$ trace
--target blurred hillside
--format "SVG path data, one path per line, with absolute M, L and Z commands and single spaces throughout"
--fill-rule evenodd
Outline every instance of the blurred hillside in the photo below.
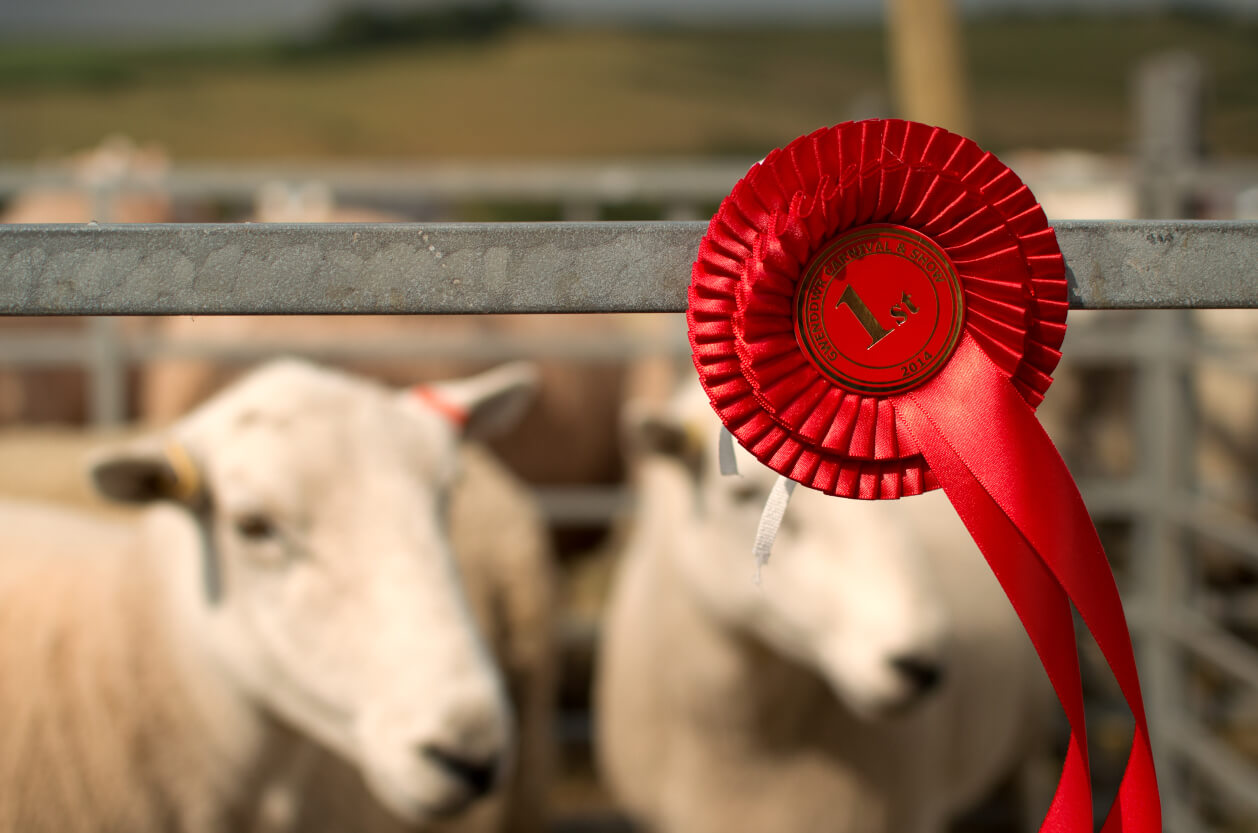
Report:
M 436 34 L 415 22 L 405 30 L 368 18 L 343 18 L 315 39 L 158 47 L 10 45 L 0 48 L 0 159 L 25 160 L 76 150 L 116 131 L 165 145 L 175 160 L 275 158 L 524 159 L 627 156 L 755 155 L 819 126 L 854 117 L 890 115 L 884 30 L 876 25 L 791 28 L 554 28 L 508 18 Z M 1203 15 L 1150 16 L 981 18 L 965 23 L 965 48 L 976 123 L 974 138 L 993 150 L 1070 147 L 1108 153 L 1125 153 L 1131 145 L 1130 74 L 1136 62 L 1154 52 L 1178 47 L 1201 56 L 1208 72 L 1207 151 L 1215 156 L 1258 156 L 1258 22 Z

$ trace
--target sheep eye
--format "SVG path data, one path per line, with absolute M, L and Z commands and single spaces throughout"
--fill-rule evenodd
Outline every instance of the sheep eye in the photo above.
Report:
M 277 528 L 270 518 L 262 514 L 250 514 L 238 518 L 235 522 L 236 531 L 243 538 L 253 541 L 264 541 L 274 538 L 277 533 Z
M 739 478 L 729 485 L 729 493 L 734 501 L 740 503 L 746 503 L 758 498 L 763 498 L 764 493 L 757 483 Z

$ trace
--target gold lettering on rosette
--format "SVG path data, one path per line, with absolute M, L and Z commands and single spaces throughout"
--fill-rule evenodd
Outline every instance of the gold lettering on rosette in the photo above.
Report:
M 869 308 L 849 283 L 844 289 L 836 306 L 838 308 L 846 306 L 854 315 L 871 340 L 866 349 L 871 349 L 884 338 L 892 333 L 893 329 L 884 328 Z

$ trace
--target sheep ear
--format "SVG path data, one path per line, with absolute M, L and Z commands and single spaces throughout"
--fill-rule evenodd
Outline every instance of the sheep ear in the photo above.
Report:
M 141 504 L 159 500 L 173 500 L 189 504 L 199 501 L 204 497 L 204 487 L 200 469 L 183 445 L 173 442 L 163 445 L 151 439 L 100 453 L 89 465 L 90 478 L 96 491 L 108 500 L 124 503 Z
M 422 385 L 412 389 L 412 394 L 457 425 L 461 425 L 465 436 L 475 439 L 484 439 L 505 433 L 517 424 L 534 400 L 539 384 L 538 372 L 535 366 L 526 362 L 514 362 L 468 378 Z

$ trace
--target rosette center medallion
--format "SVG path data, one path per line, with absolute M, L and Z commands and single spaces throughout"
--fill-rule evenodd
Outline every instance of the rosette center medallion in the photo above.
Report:
M 928 237 L 910 228 L 889 224 L 870 224 L 848 230 L 827 244 L 810 260 L 797 287 L 795 299 L 795 334 L 802 351 L 821 373 L 848 391 L 881 396 L 906 391 L 921 384 L 943 366 L 955 348 L 961 334 L 964 315 L 964 300 L 956 270 L 945 252 Z

